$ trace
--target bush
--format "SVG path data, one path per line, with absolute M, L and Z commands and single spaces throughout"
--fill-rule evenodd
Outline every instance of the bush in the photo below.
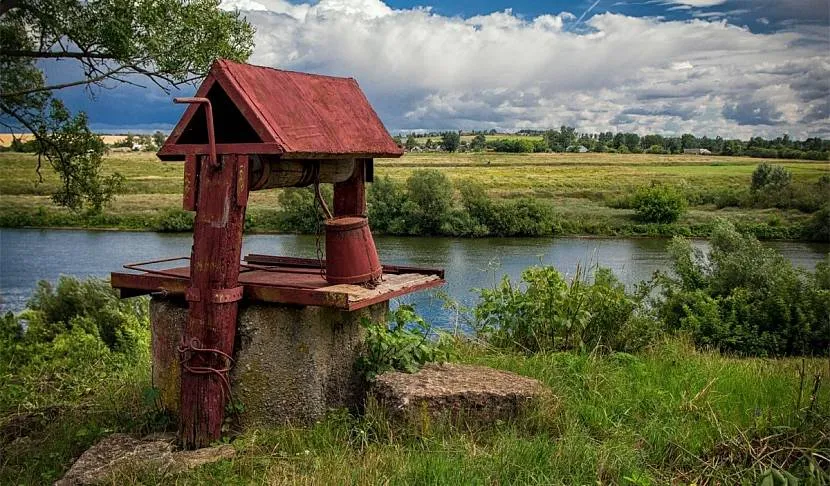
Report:
M 420 169 L 413 172 L 406 182 L 408 200 L 413 204 L 409 205 L 404 204 L 402 211 L 412 225 L 410 234 L 440 234 L 441 225 L 447 218 L 452 208 L 454 191 L 453 186 L 448 177 L 443 173 L 434 169 Z
M 587 281 L 580 270 L 570 283 L 554 267 L 530 267 L 522 273 L 521 284 L 516 285 L 506 276 L 492 289 L 478 289 L 479 301 L 473 309 L 474 326 L 478 335 L 496 347 L 531 353 L 560 350 L 592 348 L 600 343 L 615 349 L 628 351 L 648 343 L 626 340 L 635 328 L 642 332 L 645 328 L 656 330 L 660 326 L 645 314 L 641 305 L 644 293 L 634 295 L 626 293 L 624 286 L 608 269 L 597 268 L 592 283 Z M 658 335 L 660 330 L 644 334 Z
M 642 187 L 637 190 L 632 199 L 631 206 L 633 208 L 638 219 L 647 223 L 672 223 L 677 221 L 686 210 L 687 202 L 684 196 L 674 188 L 668 186 L 658 185 L 654 185 L 649 187 Z
M 58 360 L 85 352 L 93 352 L 97 355 L 112 353 L 128 356 L 132 356 L 144 350 L 148 342 L 149 319 L 146 299 L 120 300 L 117 292 L 104 280 L 92 279 L 83 281 L 68 277 L 60 277 L 56 286 L 41 280 L 27 305 L 27 309 L 17 316 L 10 313 L 3 317 L 0 327 L 0 360 L 13 371 L 33 364 L 38 365 L 62 366 Z
M 369 186 L 367 194 L 368 213 L 372 229 L 381 233 L 396 234 L 407 234 L 407 226 L 405 205 L 407 201 L 407 196 L 402 185 L 395 182 L 388 177 L 375 177 L 374 183 Z
M 826 203 L 824 206 L 813 214 L 810 220 L 805 227 L 802 237 L 808 240 L 827 243 L 830 243 L 830 203 Z
M 313 234 L 320 230 L 325 218 L 315 199 L 314 190 L 311 186 L 306 188 L 289 188 L 283 190 L 278 199 L 280 205 L 279 226 L 281 231 L 290 232 Z M 332 208 L 332 189 L 330 185 L 321 185 L 321 192 L 329 207 Z
M 195 214 L 181 209 L 165 209 L 156 220 L 156 230 L 160 232 L 188 232 L 193 230 Z
M 668 328 L 689 331 L 698 345 L 741 354 L 768 356 L 815 354 L 827 354 L 830 344 L 830 290 L 820 270 L 813 274 L 795 268 L 786 258 L 759 243 L 755 237 L 738 233 L 731 224 L 720 222 L 713 230 L 709 255 L 694 249 L 688 241 L 675 238 L 669 249 L 675 276 L 660 276 L 663 291 L 657 307 Z
M 535 199 L 525 198 L 509 201 L 493 201 L 487 195 L 482 185 L 471 181 L 464 181 L 458 185 L 463 206 L 478 227 L 487 233 L 499 236 L 543 236 L 552 234 L 555 221 L 553 207 L 548 203 Z
M 772 186 L 778 188 L 782 188 L 790 184 L 792 177 L 792 173 L 782 166 L 771 164 L 764 162 L 757 166 L 752 175 L 751 190 L 755 191 Z
M 415 372 L 425 364 L 437 361 L 448 361 L 453 355 L 452 341 L 446 334 L 433 331 L 430 326 L 407 305 L 402 305 L 388 315 L 388 323 L 379 323 L 363 318 L 360 323 L 366 328 L 365 351 L 356 364 L 367 379 L 372 380 L 378 375 L 390 371 Z

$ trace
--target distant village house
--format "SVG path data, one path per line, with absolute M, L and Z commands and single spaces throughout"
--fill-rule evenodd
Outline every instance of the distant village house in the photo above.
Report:
M 686 148 L 688 149 L 684 149 L 684 154 L 705 155 L 711 155 L 711 151 L 701 148 Z

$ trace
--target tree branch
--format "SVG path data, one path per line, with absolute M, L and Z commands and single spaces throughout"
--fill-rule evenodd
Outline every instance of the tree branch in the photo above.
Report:
M 20 50 L 0 50 L 0 56 L 11 57 L 34 58 L 64 58 L 80 59 L 82 60 L 87 59 L 116 60 L 114 55 L 95 52 L 58 51 L 42 51 Z
M 5 112 L 15 119 L 34 136 L 37 141 L 41 143 L 45 143 L 51 145 L 56 151 L 62 163 L 64 160 L 63 154 L 52 140 L 47 137 L 43 137 L 41 133 L 37 130 L 22 116 L 12 109 L 7 106 L 0 100 L 0 111 Z M 41 171 L 41 164 L 42 150 L 38 150 L 38 161 L 36 169 L 36 172 L 41 183 L 43 182 L 43 177 Z
M 112 77 L 119 72 L 125 70 L 124 66 L 112 70 L 93 78 L 60 84 L 52 85 L 28 90 L 24 90 L 8 93 L 0 92 L 0 98 L 7 98 L 35 93 L 39 92 L 56 90 L 74 86 L 96 83 Z

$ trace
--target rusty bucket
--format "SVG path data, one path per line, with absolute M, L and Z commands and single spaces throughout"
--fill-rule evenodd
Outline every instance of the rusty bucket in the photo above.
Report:
M 330 219 L 326 221 L 326 280 L 333 284 L 357 284 L 377 280 L 381 277 L 382 269 L 372 235 L 370 231 L 367 218 L 363 217 L 348 216 Z

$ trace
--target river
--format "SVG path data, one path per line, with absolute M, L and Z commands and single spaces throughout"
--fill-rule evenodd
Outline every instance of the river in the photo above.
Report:
M 655 271 L 667 269 L 668 257 L 665 250 L 669 240 L 636 238 L 490 238 L 470 239 L 379 236 L 375 239 L 382 261 L 388 264 L 408 264 L 445 268 L 447 284 L 443 289 L 451 298 L 469 304 L 475 296 L 470 289 L 490 286 L 505 273 L 516 279 L 524 268 L 539 263 L 552 265 L 566 274 L 573 275 L 578 265 L 589 266 L 597 264 L 611 268 L 617 276 L 630 285 L 651 277 Z M 123 263 L 169 257 L 190 255 L 191 234 L 163 234 L 157 233 L 68 230 L 0 229 L 0 311 L 21 310 L 39 279 L 54 281 L 61 275 L 106 277 L 110 272 L 120 270 Z M 293 235 L 249 235 L 244 238 L 243 254 L 256 253 L 313 258 L 315 250 L 314 237 Z M 830 252 L 830 245 L 799 242 L 767 242 L 798 266 L 811 269 Z M 414 304 L 419 312 L 437 325 L 448 326 L 453 320 L 452 314 L 442 309 L 442 301 L 434 293 L 425 292 L 405 297 L 398 301 Z M 695 246 L 706 247 L 705 240 L 694 240 Z

